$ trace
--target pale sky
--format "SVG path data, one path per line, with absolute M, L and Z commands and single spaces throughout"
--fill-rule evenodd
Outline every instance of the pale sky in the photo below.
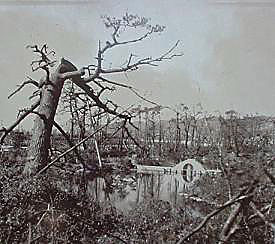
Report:
M 135 53 L 141 57 L 156 56 L 163 53 L 171 47 L 177 40 L 181 41 L 177 51 L 185 54 L 171 61 L 164 62 L 157 67 L 148 67 L 121 77 L 113 77 L 138 88 L 141 93 L 160 104 L 172 106 L 182 103 L 190 105 L 200 102 L 207 111 L 212 112 L 217 110 L 222 113 L 229 109 L 234 109 L 243 114 L 259 113 L 269 115 L 275 115 L 275 14 L 275 0 L 201 0 L 107 0 L 73 1 L 0 1 L 0 34 L 1 38 L 0 47 L 0 76 L 1 84 L 0 97 L 1 119 L 5 127 L 16 119 L 17 110 L 32 104 L 28 99 L 32 92 L 32 88 L 27 88 L 21 93 L 8 100 L 7 97 L 28 75 L 38 79 L 39 75 L 31 72 L 30 66 L 33 56 L 31 52 L 25 48 L 29 44 L 42 44 L 46 43 L 57 52 L 57 58 L 64 57 L 76 64 L 79 68 L 93 62 L 99 40 L 106 42 L 109 32 L 105 29 L 100 17 L 105 14 L 120 17 L 127 12 L 151 18 L 152 24 L 166 25 L 166 31 L 136 46 L 130 45 L 121 50 L 118 48 L 105 59 L 112 65 L 121 64 L 125 61 L 128 53 Z M 138 100 L 124 90 L 118 95 L 114 97 L 115 101 L 126 106 L 130 104 L 138 104 Z M 28 126 L 33 122 L 29 121 L 24 124 Z

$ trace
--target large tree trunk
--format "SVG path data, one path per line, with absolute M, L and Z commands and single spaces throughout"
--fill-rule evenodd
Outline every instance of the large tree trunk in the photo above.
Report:
M 74 75 L 74 71 L 77 69 L 69 62 L 63 59 L 55 72 L 49 75 L 49 78 L 45 78 L 41 93 L 40 103 L 39 107 L 35 116 L 34 124 L 32 132 L 32 136 L 29 148 L 28 155 L 28 160 L 24 168 L 23 174 L 28 176 L 36 173 L 48 163 L 49 157 L 50 142 L 53 124 L 59 100 L 64 83 L 65 79 L 70 78 Z M 66 75 L 68 71 L 70 74 L 67 77 Z

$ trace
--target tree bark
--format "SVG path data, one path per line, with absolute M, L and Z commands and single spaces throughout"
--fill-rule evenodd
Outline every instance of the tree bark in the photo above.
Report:
M 61 63 L 58 67 L 55 72 L 50 74 L 45 77 L 43 81 L 44 85 L 42 86 L 41 91 L 40 103 L 37 112 L 35 112 L 36 116 L 32 132 L 32 136 L 29 147 L 28 156 L 28 160 L 24 168 L 23 174 L 27 176 L 33 175 L 46 165 L 49 160 L 50 139 L 55 116 L 59 100 L 64 83 L 65 80 L 72 77 L 78 75 L 79 77 L 82 73 L 77 71 L 76 67 L 66 60 L 62 59 Z

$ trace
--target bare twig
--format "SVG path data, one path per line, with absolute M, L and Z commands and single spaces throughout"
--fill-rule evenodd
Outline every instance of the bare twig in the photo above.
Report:
M 8 100 L 10 98 L 18 92 L 26 85 L 31 84 L 37 87 L 39 87 L 39 83 L 31 78 L 30 77 L 26 77 L 28 78 L 28 80 L 24 82 L 20 85 L 19 85 L 17 89 L 8 96 Z
M 133 141 L 136 146 L 143 150 L 144 149 L 135 139 L 131 134 L 129 130 L 126 125 L 127 120 L 123 125 L 123 127 L 125 130 L 129 138 Z M 133 124 L 130 125 L 135 126 Z M 135 128 L 137 129 L 136 126 Z
M 152 101 L 139 94 L 136 88 L 133 87 L 125 84 L 112 81 L 108 79 L 102 77 L 98 77 L 98 79 L 100 79 L 104 82 L 120 87 L 122 87 L 128 89 L 132 92 L 138 97 L 143 100 L 154 105 L 159 106 L 161 106 L 155 102 Z
M 30 100 L 40 95 L 41 94 L 41 90 L 37 90 L 33 92 L 33 94 L 29 97 L 29 101 Z
M 17 119 L 10 127 L 2 129 L 3 133 L 0 140 L 0 144 L 3 144 L 4 140 L 9 133 L 18 125 L 31 113 L 34 112 L 35 109 L 39 106 L 40 102 L 41 101 L 37 101 L 37 102 L 33 104 L 30 108 L 25 110 L 25 112 L 20 115 Z
M 159 106 L 161 105 L 148 99 L 138 93 L 135 88 L 129 88 L 136 96 L 149 103 L 157 106 Z
M 37 71 L 35 70 L 41 69 L 45 70 L 47 73 L 47 75 L 49 71 L 48 66 L 53 67 L 57 60 L 51 61 L 49 57 L 50 55 L 54 56 L 55 54 L 54 50 L 48 51 L 48 47 L 47 44 L 45 44 L 39 49 L 38 45 L 29 45 L 25 48 L 30 48 L 32 49 L 34 53 L 38 53 L 40 55 L 40 59 L 32 62 L 31 64 L 32 70 L 33 71 Z
M 122 83 L 115 82 L 108 79 L 104 78 L 100 76 L 98 77 L 97 78 L 104 82 L 117 86 L 125 88 L 131 89 L 132 87 L 128 85 L 126 85 Z
M 124 41 L 118 42 L 114 36 L 115 32 L 114 31 L 113 38 L 113 43 L 108 42 L 107 40 L 106 44 L 107 45 L 103 48 L 101 52 L 103 53 L 107 51 L 107 50 L 116 46 L 130 44 L 138 42 L 140 42 L 145 39 L 149 37 L 153 32 L 153 29 L 151 29 L 140 37 L 135 39 Z

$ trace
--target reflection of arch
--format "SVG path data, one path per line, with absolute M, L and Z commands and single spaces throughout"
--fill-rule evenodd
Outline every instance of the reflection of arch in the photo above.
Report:
M 180 174 L 176 174 L 175 177 L 177 177 L 180 182 L 187 187 L 191 186 L 205 171 L 203 165 L 194 159 L 188 159 L 188 160 L 180 162 L 180 163 L 173 167 L 173 171 L 180 172 Z
M 182 176 L 184 181 L 188 182 L 188 183 L 193 181 L 194 179 L 194 168 L 192 164 L 188 163 L 187 163 L 183 166 L 182 171 Z

